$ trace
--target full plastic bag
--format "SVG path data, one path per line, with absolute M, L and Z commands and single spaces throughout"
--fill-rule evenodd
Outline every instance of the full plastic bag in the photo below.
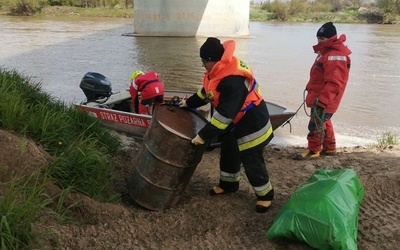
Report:
M 340 170 L 318 170 L 298 189 L 281 209 L 278 213 L 272 225 L 267 232 L 266 236 L 270 239 L 279 238 L 284 238 L 292 240 L 299 240 L 305 242 L 313 248 L 322 249 L 357 249 L 358 214 L 361 201 L 364 194 L 364 189 L 361 182 L 354 171 L 350 169 L 344 169 Z

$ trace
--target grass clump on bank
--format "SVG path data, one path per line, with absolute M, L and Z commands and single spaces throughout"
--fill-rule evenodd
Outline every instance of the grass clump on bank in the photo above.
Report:
M 41 174 L 41 168 L 26 176 L 19 176 L 13 179 L 7 186 L 6 194 L 0 194 L 0 245 L 2 250 L 11 249 L 31 249 L 30 246 L 37 245 L 40 237 L 40 234 L 36 232 L 33 227 L 34 223 L 40 216 L 48 205 L 52 202 L 50 198 L 44 194 L 44 192 L 48 179 Z
M 1 249 L 32 249 L 32 245 L 36 244 L 37 235 L 32 228 L 34 223 L 43 213 L 43 209 L 55 199 L 60 203 L 63 199 L 48 196 L 44 194 L 45 187 L 50 180 L 61 188 L 63 193 L 76 192 L 82 193 L 97 200 L 106 201 L 114 200 L 117 196 L 111 189 L 111 185 L 114 178 L 111 174 L 114 167 L 113 157 L 122 148 L 120 139 L 110 134 L 96 119 L 57 100 L 41 90 L 41 85 L 34 83 L 14 70 L 9 71 L 0 68 L 0 128 L 31 139 L 42 146 L 52 157 L 48 166 L 42 166 L 32 173 L 23 170 L 21 175 L 17 176 L 7 183 L 0 182 L 0 221 Z M 53 209 L 53 213 L 66 212 L 61 209 L 62 205 L 58 204 L 58 208 Z M 15 152 L 17 158 L 24 154 L 24 145 L 21 145 L 21 152 Z
M 55 157 L 50 170 L 51 175 L 56 178 L 62 187 L 73 186 L 75 190 L 86 194 L 94 198 L 100 198 L 105 188 L 110 182 L 110 177 L 106 173 L 110 172 L 110 159 L 120 148 L 120 140 L 112 135 L 93 118 L 82 112 L 78 111 L 62 102 L 54 99 L 48 94 L 42 91 L 40 84 L 31 83 L 29 78 L 22 76 L 15 71 L 7 71 L 0 68 L 0 127 L 31 138 L 42 146 L 51 155 Z
M 389 131 L 385 131 L 382 135 L 377 138 L 377 145 L 382 148 L 399 144 L 399 136 L 395 132 Z

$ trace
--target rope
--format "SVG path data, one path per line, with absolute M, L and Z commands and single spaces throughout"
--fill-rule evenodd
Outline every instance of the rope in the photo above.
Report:
M 325 119 L 325 111 L 323 108 L 321 113 L 321 109 L 318 110 L 317 105 L 313 105 L 315 106 L 311 109 L 311 114 L 308 113 L 307 110 L 305 103 L 306 100 L 305 95 L 306 91 L 306 88 L 303 92 L 303 101 L 298 108 L 293 116 L 289 119 L 283 124 L 280 126 L 283 127 L 289 123 L 290 127 L 290 133 L 292 129 L 290 122 L 294 117 L 294 116 L 298 114 L 298 113 L 302 106 L 306 115 L 311 118 L 312 117 L 315 123 L 321 143 L 322 143 L 325 133 L 323 126 L 323 123 Z M 317 103 L 319 99 L 316 99 L 315 103 Z
M 304 110 L 307 116 L 310 117 L 307 112 L 304 103 L 305 105 L 305 91 L 307 90 L 304 90 L 303 93 L 303 101 L 298 108 L 293 116 L 280 126 L 283 127 L 287 124 L 289 124 L 290 128 L 290 134 L 292 131 L 292 127 L 290 122 L 294 117 L 294 115 L 295 117 L 302 106 L 304 107 Z
M 281 125 L 281 127 L 283 127 L 287 124 L 289 124 L 290 128 L 290 134 L 292 131 L 292 127 L 290 122 L 292 118 L 293 119 L 295 115 L 297 115 L 298 112 L 303 105 L 304 105 L 305 101 L 302 102 L 302 103 L 296 111 L 294 115 Z
M 317 108 L 319 107 L 315 104 L 317 103 L 318 103 L 318 97 L 315 101 L 315 103 L 314 107 L 312 109 L 312 117 L 316 126 L 316 127 L 319 137 L 321 143 L 321 145 L 324 137 L 325 137 L 325 133 L 323 124 L 325 120 L 325 110 L 323 109 Z

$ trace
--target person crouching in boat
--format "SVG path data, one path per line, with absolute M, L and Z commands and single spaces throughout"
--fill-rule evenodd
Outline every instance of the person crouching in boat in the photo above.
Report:
M 135 108 L 136 113 L 143 114 L 147 114 L 151 115 L 154 108 L 159 105 L 163 103 L 164 95 L 164 85 L 155 71 L 145 72 L 139 70 L 135 70 L 131 75 L 131 81 L 129 90 L 131 95 L 132 101 Z M 140 98 L 138 97 L 140 92 Z

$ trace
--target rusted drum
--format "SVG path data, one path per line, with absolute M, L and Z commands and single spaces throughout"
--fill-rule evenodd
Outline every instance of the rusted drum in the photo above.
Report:
M 169 208 L 173 206 L 180 200 L 189 181 L 201 159 L 206 147 L 205 145 L 195 146 L 191 143 L 191 139 L 195 137 L 199 130 L 206 124 L 207 120 L 194 111 L 166 105 L 161 105 L 155 109 L 151 123 L 143 139 L 142 146 L 134 164 L 131 178 L 128 183 L 128 191 L 133 200 L 142 206 L 150 210 L 161 210 Z

